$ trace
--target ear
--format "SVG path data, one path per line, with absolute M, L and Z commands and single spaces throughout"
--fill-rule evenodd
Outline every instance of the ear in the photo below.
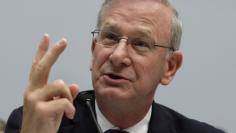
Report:
M 161 79 L 160 83 L 163 85 L 168 85 L 173 79 L 177 71 L 181 66 L 182 64 L 183 56 L 181 52 L 179 51 L 174 51 L 168 58 L 166 62 L 164 75 L 163 76 Z
M 93 60 L 94 56 L 93 58 L 93 53 L 96 46 L 96 39 L 94 39 L 92 40 L 91 49 L 92 55 L 92 59 L 90 63 L 90 72 L 92 70 L 92 66 Z
M 95 48 L 96 43 L 96 39 L 94 39 L 92 40 L 91 49 L 92 54 Z

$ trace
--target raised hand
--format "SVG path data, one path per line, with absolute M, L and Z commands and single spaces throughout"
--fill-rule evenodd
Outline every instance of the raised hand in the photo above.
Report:
M 63 52 L 67 45 L 66 39 L 62 39 L 49 50 L 49 38 L 46 33 L 40 43 L 35 57 L 34 57 L 28 83 L 24 96 L 23 120 L 21 133 L 55 133 L 58 129 L 60 125 L 63 114 L 65 113 L 66 116 L 71 119 L 73 118 L 75 113 L 75 109 L 73 105 L 73 99 L 77 96 L 78 92 L 78 87 L 76 84 L 66 85 L 63 80 L 56 80 L 48 84 L 48 79 L 50 71 L 53 65 L 56 61 L 60 54 Z

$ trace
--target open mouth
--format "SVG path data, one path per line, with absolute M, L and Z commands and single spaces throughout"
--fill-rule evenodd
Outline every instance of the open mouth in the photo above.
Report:
M 108 74 L 106 75 L 110 77 L 109 78 L 117 80 L 121 79 L 125 79 L 123 77 L 116 75 L 112 74 Z

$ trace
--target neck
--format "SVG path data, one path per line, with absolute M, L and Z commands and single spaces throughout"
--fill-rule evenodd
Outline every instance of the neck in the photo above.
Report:
M 98 99 L 97 98 L 97 103 L 100 110 L 105 117 L 115 126 L 120 128 L 121 129 L 125 129 L 130 127 L 136 124 L 143 119 L 148 112 L 151 106 L 152 102 L 152 101 L 148 104 L 142 104 L 144 105 L 137 104 L 137 102 L 130 104 L 132 103 L 127 104 L 127 101 L 125 104 L 121 104 L 113 103 L 105 101 L 101 101 Z M 131 105 L 133 106 L 130 106 Z

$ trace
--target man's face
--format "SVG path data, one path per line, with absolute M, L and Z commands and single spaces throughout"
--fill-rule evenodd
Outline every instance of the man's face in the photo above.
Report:
M 93 59 L 92 62 L 92 79 L 97 98 L 104 99 L 112 102 L 113 100 L 121 102 L 134 101 L 152 102 L 156 87 L 160 82 L 166 70 L 166 65 L 167 61 L 166 55 L 169 50 L 155 46 L 151 51 L 145 52 L 135 51 L 131 45 L 127 43 L 126 39 L 121 39 L 119 43 L 113 48 L 107 47 L 94 40 L 92 48 Z M 152 40 L 156 44 L 160 44 L 168 46 L 170 38 L 171 13 L 170 10 L 163 5 L 152 1 L 148 2 L 138 1 L 133 2 L 131 1 L 116 0 L 103 16 L 103 21 L 100 30 L 111 31 L 124 37 L 133 38 L 142 38 L 145 40 Z

